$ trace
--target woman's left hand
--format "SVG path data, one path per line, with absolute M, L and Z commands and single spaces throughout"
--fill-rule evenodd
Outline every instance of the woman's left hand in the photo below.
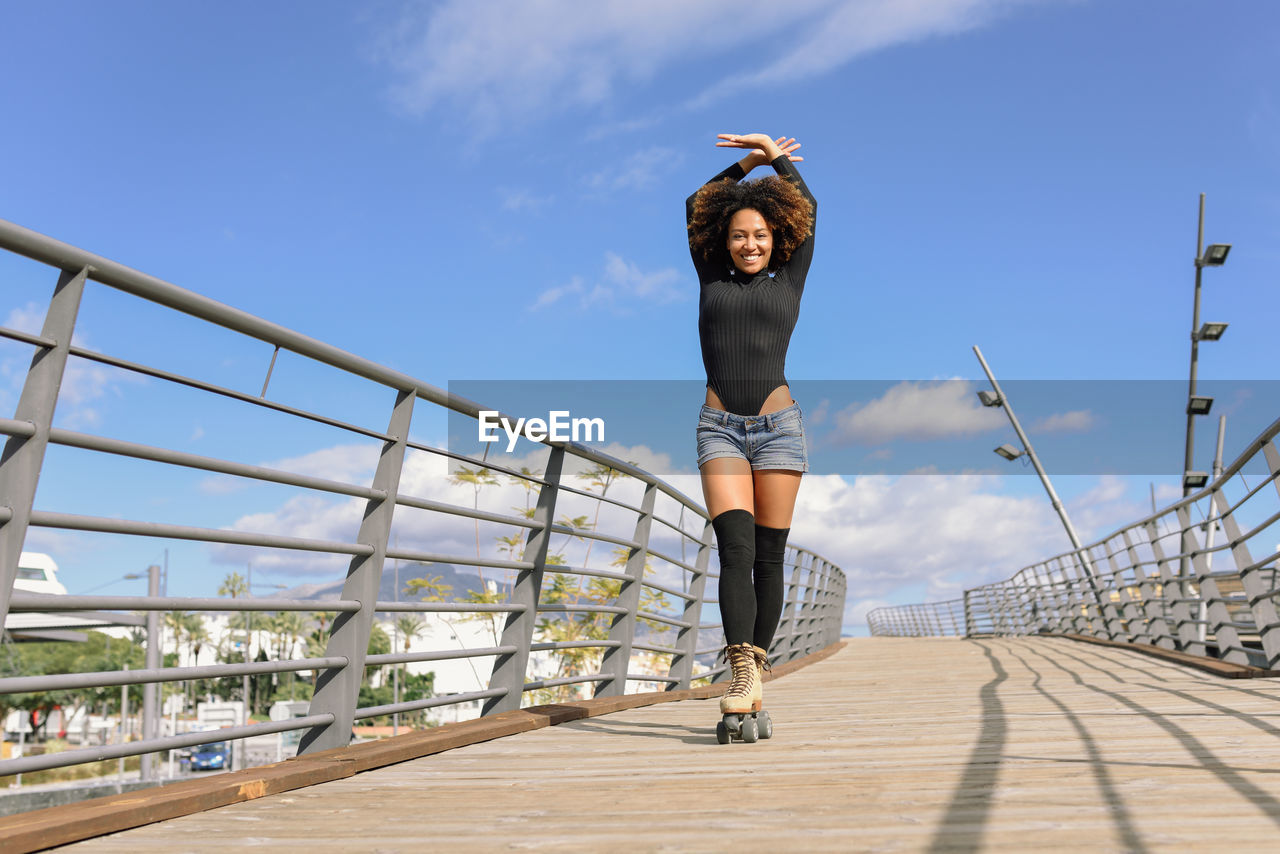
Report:
M 779 137 L 775 140 L 761 133 L 747 135 L 719 134 L 716 146 L 721 147 L 746 148 L 753 149 L 743 161 L 744 170 L 748 164 L 752 167 L 768 163 L 783 155 L 792 161 L 801 161 L 805 158 L 793 154 L 801 145 L 793 138 Z

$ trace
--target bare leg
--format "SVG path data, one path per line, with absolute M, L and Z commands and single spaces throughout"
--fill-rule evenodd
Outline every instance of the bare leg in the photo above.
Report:
M 701 481 L 709 516 L 713 519 L 728 510 L 741 509 L 754 514 L 755 503 L 753 493 L 755 488 L 749 463 L 742 458 L 727 457 L 712 459 L 701 467 Z
M 753 476 L 755 518 L 758 525 L 774 528 L 790 528 L 797 495 L 802 476 L 802 472 L 786 470 L 771 469 L 754 471 Z

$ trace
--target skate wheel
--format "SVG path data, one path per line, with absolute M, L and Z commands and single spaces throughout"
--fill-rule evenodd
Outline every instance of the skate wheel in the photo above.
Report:
M 727 744 L 731 742 L 731 737 L 725 722 L 722 720 L 716 724 L 716 739 L 719 744 Z
M 760 711 L 757 716 L 757 720 L 759 736 L 760 740 L 770 739 L 773 734 L 773 727 L 771 719 L 767 711 Z
M 759 737 L 759 733 L 756 719 L 753 717 L 747 717 L 742 721 L 741 730 L 741 738 L 746 743 L 755 743 Z

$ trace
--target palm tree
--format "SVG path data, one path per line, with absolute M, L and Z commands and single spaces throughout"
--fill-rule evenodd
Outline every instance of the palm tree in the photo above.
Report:
M 591 491 L 592 487 L 599 489 L 601 500 L 605 496 L 610 486 L 618 480 L 630 476 L 603 464 L 599 464 L 577 475 L 578 478 L 588 481 L 587 491 Z M 598 499 L 594 518 L 591 526 L 592 530 L 597 526 L 601 508 L 604 502 Z M 584 568 L 588 564 L 593 542 L 589 542 L 583 564 Z
M 535 484 L 534 480 L 542 477 L 542 471 L 534 471 L 526 466 L 522 466 L 519 473 L 520 476 L 509 475 L 508 479 L 511 484 L 520 486 L 525 490 L 526 502 L 524 510 L 527 517 L 532 515 L 531 497 Z
M 278 642 L 277 651 L 279 660 L 291 659 L 298 643 L 305 633 L 306 629 L 306 622 L 299 612 L 288 611 L 279 613 L 275 616 L 274 625 Z M 295 681 L 295 671 L 289 671 L 288 682 L 288 695 L 292 701 Z
M 478 496 L 482 487 L 488 485 L 497 485 L 499 482 L 495 476 L 488 468 L 482 467 L 473 470 L 461 464 L 456 471 L 449 476 L 449 482 L 455 485 L 470 484 L 473 488 L 474 495 L 473 508 L 478 510 Z M 476 557 L 480 558 L 479 532 L 478 528 L 479 520 L 475 519 Z
M 398 637 L 404 639 L 403 652 L 407 654 L 410 650 L 412 641 L 421 635 L 425 627 L 423 618 L 415 614 L 406 614 L 394 620 L 394 626 Z M 405 680 L 399 675 L 407 672 L 407 664 L 402 663 L 394 672 L 396 678 L 395 693 L 393 701 L 398 703 L 400 699 L 400 686 Z
M 193 613 L 188 616 L 185 627 L 188 642 L 192 656 L 192 666 L 198 666 L 199 655 L 204 645 L 212 640 L 203 616 L 197 613 Z M 190 688 L 192 695 L 191 700 L 188 704 L 189 708 L 193 704 L 196 687 L 196 682 L 190 682 Z
M 237 572 L 233 572 L 227 575 L 217 591 L 218 596 L 228 596 L 234 599 L 242 595 L 247 595 L 249 591 L 248 584 L 244 576 Z

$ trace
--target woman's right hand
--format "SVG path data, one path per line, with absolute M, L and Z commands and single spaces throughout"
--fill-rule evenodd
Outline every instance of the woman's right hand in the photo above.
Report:
M 785 155 L 794 163 L 805 159 L 792 153 L 801 146 L 794 138 L 779 137 L 775 140 L 764 134 L 759 133 L 746 135 L 718 134 L 717 147 L 751 148 L 751 152 L 739 162 L 745 173 L 756 167 L 770 163 L 778 157 Z

